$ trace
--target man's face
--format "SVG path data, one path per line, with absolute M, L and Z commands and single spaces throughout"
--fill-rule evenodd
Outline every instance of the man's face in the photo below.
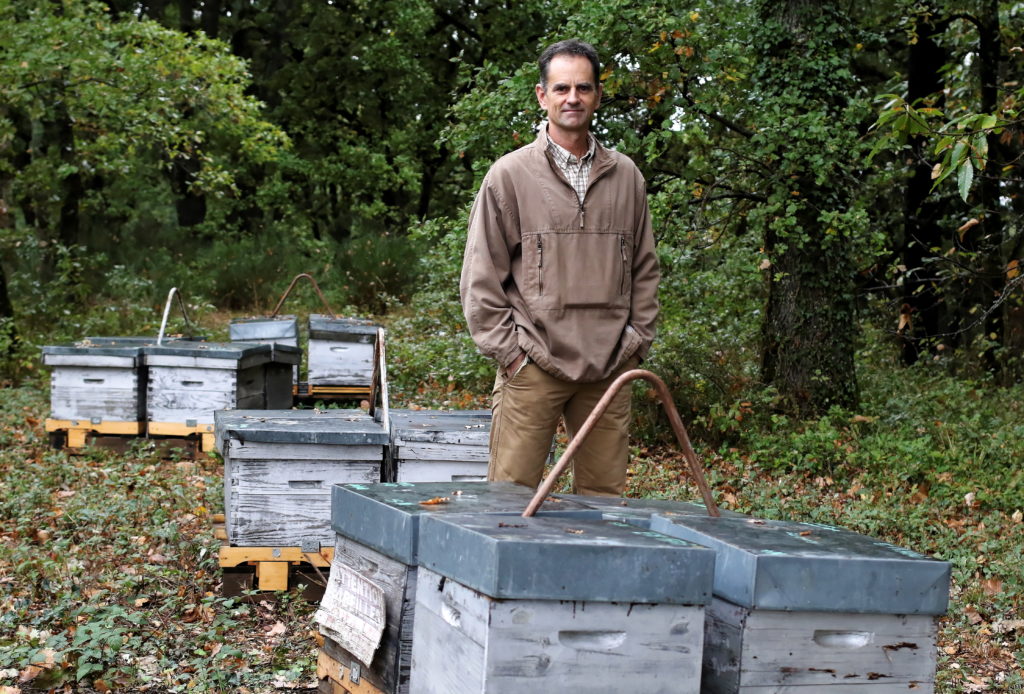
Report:
M 590 121 L 600 102 L 601 94 L 601 87 L 595 80 L 593 66 L 586 57 L 574 55 L 557 55 L 549 62 L 546 89 L 538 84 L 535 89 L 540 106 L 547 111 L 549 122 L 549 130 L 562 131 L 569 133 L 585 132 L 589 129 Z

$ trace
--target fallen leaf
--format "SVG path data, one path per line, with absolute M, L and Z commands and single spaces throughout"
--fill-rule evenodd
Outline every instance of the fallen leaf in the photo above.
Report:
M 580 529 L 570 528 L 566 528 L 565 531 L 567 533 L 580 535 L 584 533 L 584 530 Z
M 6 686 L 0 686 L 0 694 L 21 694 L 22 690 L 18 687 Z
M 977 624 L 982 623 L 983 619 L 976 609 L 972 607 L 968 607 L 964 609 L 964 613 L 969 619 L 972 624 Z
M 446 497 L 435 497 L 430 499 L 419 502 L 422 505 L 433 505 L 444 504 L 450 502 L 450 498 Z
M 498 525 L 499 528 L 522 528 L 526 527 L 526 524 L 512 524 L 501 522 L 499 522 Z
M 980 223 L 979 219 L 975 218 L 972 218 L 959 227 L 957 230 L 961 235 L 968 230 Z
M 272 626 L 267 630 L 266 635 L 271 636 L 282 635 L 286 633 L 287 629 L 283 622 L 278 621 Z
M 1024 513 L 1018 508 L 1011 516 L 1012 520 L 1016 523 L 1021 523 L 1024 519 Z
M 26 683 L 35 679 L 43 670 L 43 668 L 34 665 L 30 665 L 22 670 L 19 674 L 18 679 L 20 683 Z
M 798 534 L 802 537 L 806 537 L 811 536 L 812 532 L 808 530 L 804 530 L 806 531 L 802 531 Z
M 986 594 L 992 596 L 997 595 L 1002 592 L 1003 586 L 1002 580 L 994 578 L 981 580 L 981 584 L 982 588 Z

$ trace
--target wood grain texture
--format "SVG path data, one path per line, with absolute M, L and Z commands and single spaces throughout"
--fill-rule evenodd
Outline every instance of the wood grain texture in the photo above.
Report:
M 380 482 L 381 461 L 336 461 L 316 459 L 279 461 L 275 460 L 243 460 L 225 458 L 225 522 L 230 543 L 239 546 L 277 545 L 282 546 L 300 546 L 307 542 L 330 546 L 334 541 L 334 533 L 331 527 L 331 488 L 332 484 Z
M 417 569 L 398 562 L 374 550 L 339 535 L 335 547 L 334 561 L 344 565 L 384 589 L 386 624 L 382 640 L 370 664 L 362 663 L 361 675 L 372 684 L 388 694 L 407 694 L 409 690 Z M 344 665 L 355 660 L 351 653 L 329 639 L 325 639 L 325 651 Z
M 486 481 L 488 465 L 486 458 L 481 462 L 433 461 L 399 460 L 395 462 L 395 482 L 417 482 L 476 481 Z
M 421 567 L 418 577 L 411 691 L 432 694 L 510 694 L 514 692 L 557 692 L 597 694 L 629 692 L 659 693 L 695 693 L 699 692 L 703 629 L 703 608 L 692 606 L 525 600 L 495 600 Z
M 368 385 L 372 377 L 373 363 L 373 341 L 367 343 L 347 342 L 310 338 L 308 343 L 307 372 L 308 383 L 312 386 Z
M 879 692 L 902 691 L 933 692 L 937 630 L 934 617 L 925 615 L 894 615 L 750 610 L 716 598 L 709 608 L 705 642 L 704 693 L 723 694 L 786 691 L 849 691 L 849 687 L 861 687 L 858 691 Z
M 76 419 L 94 421 L 141 421 L 145 416 L 145 390 L 141 385 L 138 369 L 132 368 L 56 366 L 51 375 L 51 419 Z

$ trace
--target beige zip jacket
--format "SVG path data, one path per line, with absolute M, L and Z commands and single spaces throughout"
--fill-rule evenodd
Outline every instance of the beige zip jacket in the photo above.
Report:
M 574 190 L 546 150 L 546 131 L 542 127 L 537 140 L 497 160 L 485 177 L 472 208 L 460 285 L 463 309 L 471 335 L 483 354 L 495 358 L 503 369 L 524 351 L 541 369 L 560 379 L 577 382 L 594 382 L 606 378 L 630 356 L 646 357 L 654 336 L 658 311 L 657 290 L 660 277 L 643 177 L 628 157 L 597 145 L 584 204 L 580 204 Z

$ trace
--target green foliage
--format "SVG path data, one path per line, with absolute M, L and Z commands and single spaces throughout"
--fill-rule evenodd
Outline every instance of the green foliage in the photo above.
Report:
M 94 690 L 137 691 L 147 688 L 170 692 L 223 692 L 266 688 L 273 683 L 312 677 L 314 643 L 307 637 L 313 607 L 295 595 L 281 594 L 276 602 L 219 597 L 218 541 L 213 537 L 210 516 L 221 505 L 221 471 L 217 466 L 163 461 L 141 442 L 124 455 L 92 450 L 76 458 L 50 449 L 38 422 L 46 404 L 38 389 L 6 389 L 0 411 L 0 490 L 0 573 L 9 580 L 0 596 L 0 683 L 10 683 L 12 670 L 34 688 L 90 687 Z M 280 621 L 287 634 L 267 637 L 266 628 Z

